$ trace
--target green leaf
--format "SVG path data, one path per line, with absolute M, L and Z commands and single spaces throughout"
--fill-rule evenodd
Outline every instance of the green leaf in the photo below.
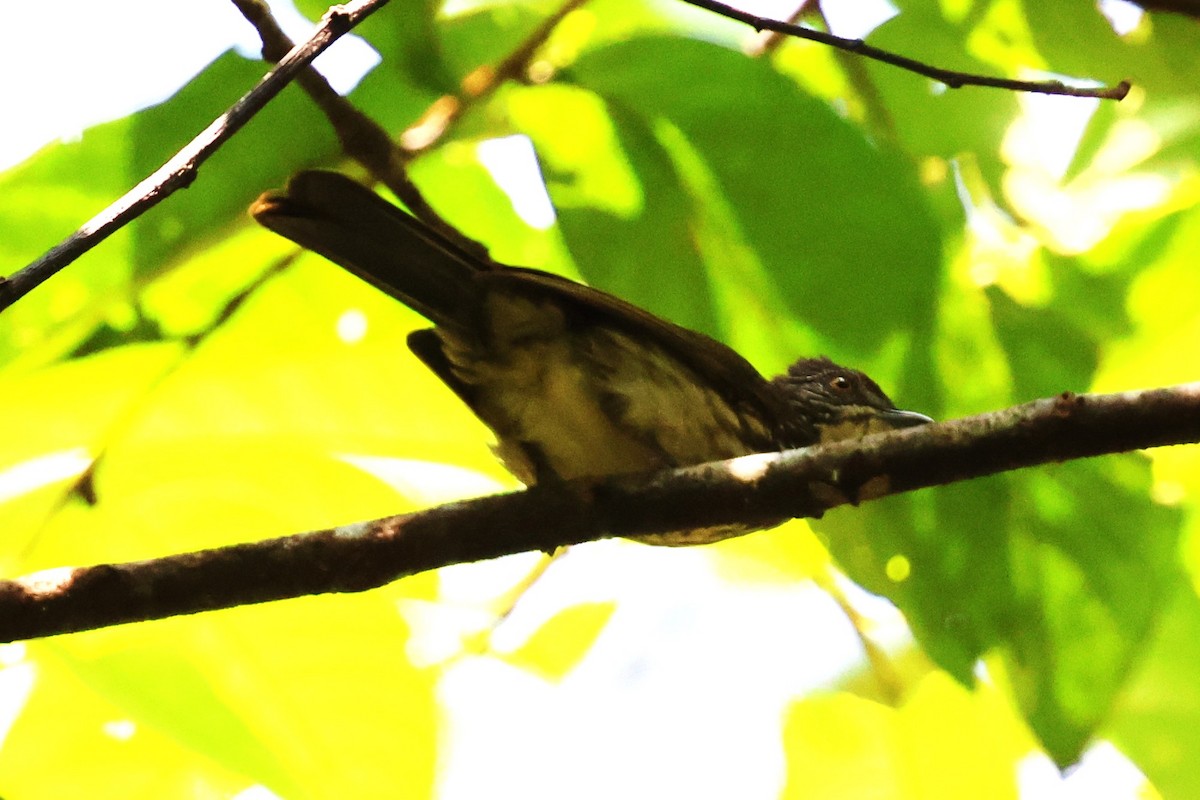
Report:
M 62 510 L 62 505 L 98 453 L 107 445 L 111 430 L 119 427 L 128 409 L 180 361 L 180 347 L 162 343 L 154 345 L 131 345 L 24 374 L 0 370 L 0 415 L 22 423 L 11 426 L 0 442 L 0 528 L 4 532 L 0 554 L 0 568 L 9 576 L 31 568 L 25 560 L 45 536 L 44 525 L 48 518 Z M 59 566 L 68 562 L 52 560 L 41 566 Z M 86 398 L 86 413 L 81 413 L 81 398 Z
M 439 31 L 434 22 L 438 4 L 424 0 L 413 2 L 389 3 L 355 28 L 355 34 L 361 36 L 379 52 L 382 61 L 367 73 L 350 94 L 351 102 L 394 137 L 413 122 L 439 96 L 456 93 L 457 86 L 440 44 Z M 316 14 L 322 13 L 329 7 L 321 4 Z M 319 4 L 309 4 L 316 10 Z
M 439 33 L 445 60 L 458 80 L 482 66 L 492 66 L 500 62 L 542 24 L 546 17 L 557 10 L 552 3 L 507 0 L 506 2 L 477 3 L 474 7 L 450 17 Z
M 1096 141 L 1102 131 L 1116 134 L 1119 126 L 1105 124 L 1113 114 L 1124 124 L 1136 119 L 1132 132 L 1126 124 L 1124 139 L 1111 152 L 1129 168 L 1139 161 L 1138 167 L 1169 174 L 1194 163 L 1200 140 L 1200 116 L 1194 102 L 1194 88 L 1200 77 L 1193 54 L 1200 48 L 1200 32 L 1194 22 L 1183 15 L 1147 14 L 1139 31 L 1125 37 L 1117 37 L 1096 7 L 1085 3 L 1023 3 L 1031 35 L 1040 53 L 1056 72 L 1092 78 L 1111 85 L 1128 78 L 1135 88 L 1132 98 L 1103 111 L 1095 132 L 1089 132 L 1072 172 L 1079 172 L 1085 158 L 1101 150 Z M 1068 38 L 1057 34 L 1064 29 L 1074 33 Z M 1137 154 L 1150 143 L 1152 153 Z M 1107 142 L 1114 145 L 1118 139 L 1109 136 Z
M 1093 77 L 1107 83 L 1115 83 L 1130 75 L 1131 62 L 1136 58 L 1136 50 L 1116 35 L 1108 21 L 1097 6 L 1078 2 L 1047 4 L 1035 2 L 1023 2 L 1022 6 L 1028 30 L 1040 53 L 1052 66 L 1053 70 L 1062 74 L 1085 78 Z M 1072 35 L 1067 38 L 1058 34 L 1062 31 L 1071 31 Z
M 573 80 L 648 120 L 665 119 L 682 134 L 713 175 L 743 234 L 784 300 L 806 324 L 850 354 L 870 356 L 896 331 L 929 329 L 941 264 L 941 234 L 922 198 L 912 168 L 888 152 L 877 149 L 823 103 L 805 95 L 766 62 L 702 42 L 650 37 L 616 44 L 586 54 L 570 69 Z
M 1017 505 L 1012 528 L 1014 575 L 1021 622 L 1007 637 L 1017 699 L 1031 725 L 1060 766 L 1072 763 L 1109 713 L 1136 660 L 1152 639 L 1156 623 L 1170 600 L 1169 587 L 1174 583 L 1180 514 L 1147 499 L 1151 481 L 1145 458 L 1134 455 L 1071 463 L 1057 469 L 1022 476 L 1025 491 L 1017 495 L 1034 501 Z
M 331 156 L 337 147 L 328 125 L 296 88 L 285 91 L 201 167 L 195 183 L 187 191 L 179 191 L 104 242 L 4 314 L 0 324 L 0 361 L 6 361 L 49 338 L 58 326 L 69 323 L 73 329 L 70 344 L 54 346 L 55 353 L 73 349 L 121 303 L 132 303 L 138 282 L 166 272 L 173 262 L 217 240 L 231 222 L 244 220 L 248 203 L 265 188 L 280 185 L 297 164 Z M 90 128 L 78 142 L 51 146 L 0 177 L 0 207 L 0 230 L 21 232 L 0 242 L 0 257 L 8 265 L 30 262 L 152 173 L 260 80 L 267 66 L 228 52 L 218 58 L 169 100 L 124 119 Z
M 328 124 L 296 87 L 282 93 L 222 147 L 201 167 L 197 181 L 188 191 L 177 192 L 133 225 L 134 246 L 130 255 L 136 275 L 157 274 L 172 260 L 192 247 L 211 242 L 228 222 L 244 220 L 247 206 L 264 188 L 279 185 L 298 163 L 330 156 L 338 147 Z M 135 115 L 128 148 L 130 186 L 156 169 L 258 82 L 268 66 L 228 52 L 216 60 L 168 101 Z
M 1193 588 L 1180 582 L 1170 605 L 1163 610 L 1162 619 L 1153 642 L 1149 645 L 1130 685 L 1122 695 L 1106 732 L 1144 771 L 1164 797 L 1190 797 L 1200 795 L 1200 769 L 1192 755 L 1200 750 L 1200 728 L 1195 724 L 1200 715 L 1200 603 Z
M 164 796 L 183 796 L 189 792 L 175 785 L 185 778 L 230 796 L 252 784 L 263 784 L 281 796 L 304 798 L 386 795 L 429 797 L 435 775 L 437 736 L 432 673 L 412 667 L 406 656 L 407 630 L 395 608 L 404 594 L 429 594 L 428 579 L 378 592 L 353 596 L 310 598 L 73 635 L 31 649 L 29 659 L 40 676 L 33 698 L 0 752 L 0 765 L 9 780 L 41 780 L 36 793 L 69 796 L 73 787 L 90 783 L 87 796 Z M 72 712 L 55 706 L 59 696 L 71 699 Z M 51 769 L 44 754 L 53 751 L 58 768 Z
M 93 798 L 182 797 L 202 793 L 230 797 L 247 787 L 247 777 L 230 771 L 179 742 L 168 733 L 130 717 L 126 709 L 108 699 L 57 654 L 43 647 L 31 647 L 25 659 L 4 669 L 6 702 L 15 701 L 14 678 L 24 673 L 29 678 L 29 691 L 0 749 L 0 770 L 5 774 L 5 796 L 89 797 Z
M 1143 650 L 1168 599 L 1165 592 L 1177 568 L 1174 555 L 1180 522 L 1178 513 L 1148 500 L 1149 469 L 1139 456 L 1067 463 L 1049 471 L 1028 472 L 938 489 L 935 495 L 893 499 L 844 513 L 834 512 L 818 525 L 837 559 L 857 582 L 896 601 L 925 650 L 963 683 L 973 683 L 976 660 L 996 649 L 1009 665 L 1017 701 L 1045 748 L 1060 765 L 1072 764 L 1110 711 L 1137 655 Z
M 417 315 L 339 268 L 315 256 L 307 256 L 257 291 L 214 333 L 208 336 L 147 403 L 112 455 L 106 481 L 123 474 L 140 485 L 145 475 L 162 484 L 168 474 L 210 470 L 216 480 L 222 477 L 220 461 L 240 452 L 226 483 L 240 495 L 238 483 L 262 469 L 258 484 L 265 493 L 268 484 L 280 492 L 277 500 L 264 500 L 264 507 L 290 508 L 290 521 L 279 530 L 310 528 L 320 519 L 336 523 L 397 512 L 395 493 L 372 490 L 343 463 L 344 456 L 372 456 L 445 461 L 499 476 L 500 472 L 487 448 L 488 432 L 407 349 L 405 335 L 421 321 Z M 327 492 L 306 491 L 290 504 L 283 499 L 297 490 L 288 481 L 316 482 L 317 469 L 331 482 Z M 265 231 L 245 240 L 247 258 L 272 236 Z M 190 458 L 171 467 L 172 452 L 185 447 Z M 281 452 L 289 452 L 289 470 L 278 464 Z M 355 490 L 337 485 L 344 480 L 355 484 Z M 163 306 L 174 302 L 164 295 L 158 299 Z M 188 292 L 184 282 L 171 292 Z M 117 467 L 128 456 L 129 465 Z
M 685 193 L 674 163 L 643 118 L 615 104 L 603 105 L 592 94 L 561 86 L 547 86 L 516 93 L 509 98 L 510 115 L 519 128 L 532 138 L 538 150 L 548 191 L 554 202 L 562 235 L 582 276 L 591 283 L 684 326 L 716 335 L 718 328 L 705 265 L 698 252 L 692 199 Z M 578 133 L 564 137 L 564 120 Z
M 970 693 L 941 673 L 934 673 L 921 682 L 898 710 L 844 693 L 818 695 L 793 704 L 785 720 L 784 741 L 788 772 L 783 798 L 827 799 L 870 796 L 902 800 L 943 797 L 1011 798 L 1017 797 L 1016 772 L 1011 765 L 1028 749 L 1022 729 L 986 689 Z
M 1003 196 L 1002 178 L 1007 166 L 1002 159 L 998 146 L 1020 108 L 1016 93 L 981 88 L 939 89 L 930 79 L 878 62 L 862 60 L 861 69 L 869 79 L 860 84 L 864 102 L 870 104 L 883 119 L 876 134 L 886 140 L 893 140 L 916 160 L 932 157 L 948 161 L 962 157 L 970 158 L 997 199 Z M 867 39 L 873 46 L 899 53 L 939 67 L 986 75 L 998 73 L 996 65 L 977 57 L 978 47 L 970 47 L 981 20 L 969 16 L 956 22 L 946 18 L 938 3 L 911 3 L 900 13 L 873 31 Z M 979 17 L 991 4 L 974 4 Z
M 503 657 L 506 662 L 528 670 L 549 681 L 560 681 L 580 662 L 605 628 L 616 606 L 612 601 L 579 604 L 565 608 L 545 623 L 519 648 Z
M 253 733 L 237 710 L 218 694 L 209 677 L 200 671 L 196 653 L 161 640 L 157 645 L 146 644 L 114 650 L 87 660 L 78 660 L 69 647 L 59 656 L 101 695 L 114 702 L 139 725 L 148 725 L 172 736 L 187 748 L 205 753 L 232 771 L 251 776 L 285 794 L 298 793 L 301 787 L 280 762 L 270 747 Z
M 985 291 L 991 307 L 996 334 L 1005 350 L 1016 396 L 1022 400 L 1050 396 L 1066 391 L 1082 391 L 1090 385 L 1098 364 L 1097 345 L 1090 335 L 1054 309 L 1021 306 L 997 286 L 989 286 Z

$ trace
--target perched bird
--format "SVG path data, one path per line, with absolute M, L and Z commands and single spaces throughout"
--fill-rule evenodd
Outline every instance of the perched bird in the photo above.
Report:
M 497 457 L 525 485 L 648 471 L 816 444 L 930 422 L 925 415 L 898 409 L 876 383 L 861 372 L 837 365 L 825 357 L 799 359 L 782 375 L 768 380 L 735 351 L 708 336 L 677 326 L 616 297 L 553 274 L 498 264 L 447 238 L 343 174 L 309 170 L 293 177 L 284 191 L 264 193 L 251 207 L 251 214 L 260 224 L 345 268 L 427 317 L 436 326 L 409 334 L 408 347 L 495 433 Z M 646 537 L 642 541 L 670 545 L 699 544 L 746 532 L 745 528 L 712 528 Z

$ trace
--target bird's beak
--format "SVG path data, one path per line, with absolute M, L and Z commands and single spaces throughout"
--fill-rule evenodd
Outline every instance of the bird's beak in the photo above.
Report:
M 857 439 L 870 434 L 879 433 L 926 424 L 934 421 L 930 418 L 920 413 L 896 409 L 880 409 L 876 407 L 856 406 L 845 410 L 843 417 L 833 422 L 818 425 L 821 444 L 850 439 Z
M 933 422 L 932 418 L 918 412 L 896 409 L 891 409 L 878 412 L 878 418 L 887 425 L 895 429 L 913 427 Z

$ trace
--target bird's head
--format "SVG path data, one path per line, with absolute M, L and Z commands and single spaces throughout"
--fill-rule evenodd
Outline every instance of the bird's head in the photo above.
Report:
M 793 447 L 857 438 L 873 433 L 915 426 L 932 422 L 931 418 L 920 413 L 898 409 L 891 400 L 875 382 L 862 372 L 839 365 L 824 357 L 800 359 L 790 366 L 786 374 L 776 377 L 772 382 L 779 388 L 782 399 L 787 408 L 785 416 L 789 428 L 784 435 L 794 439 Z

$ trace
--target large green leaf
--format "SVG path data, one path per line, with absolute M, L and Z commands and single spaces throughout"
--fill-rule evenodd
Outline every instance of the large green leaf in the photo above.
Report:
M 7 361 L 40 341 L 49 340 L 49 358 L 68 351 L 115 307 L 134 301 L 137 287 L 195 249 L 218 241 L 230 224 L 244 219 L 246 206 L 262 189 L 280 184 L 297 164 L 330 156 L 337 148 L 328 125 L 296 88 L 289 88 L 201 167 L 196 181 L 187 191 L 178 191 L 21 301 L 0 320 L 0 360 Z M 0 177 L 0 228 L 21 234 L 3 238 L 0 254 L 9 265 L 31 261 L 158 168 L 260 79 L 266 67 L 228 51 L 169 100 L 124 119 L 90 128 L 78 142 L 53 145 Z M 70 345 L 55 345 L 51 335 L 57 328 L 75 330 Z
M 805 323 L 849 354 L 870 357 L 898 330 L 930 330 L 936 311 L 936 289 L 941 267 L 941 234 L 919 191 L 913 168 L 894 155 L 876 147 L 823 103 L 808 96 L 762 61 L 713 45 L 694 41 L 648 37 L 602 48 L 585 55 L 571 68 L 571 79 L 652 122 L 663 118 L 679 130 L 713 175 L 743 234 L 784 300 Z
M 1193 756 L 1200 748 L 1200 728 L 1195 724 L 1200 715 L 1200 603 L 1192 586 L 1180 582 L 1170 605 L 1164 609 L 1158 632 L 1138 667 L 1135 678 L 1122 696 L 1106 732 L 1146 773 L 1165 798 L 1186 798 L 1200 794 L 1200 772 Z
M 643 118 L 615 104 L 603 105 L 591 94 L 557 85 L 523 91 L 508 100 L 510 116 L 519 129 L 530 135 L 536 145 L 550 196 L 555 204 L 562 235 L 582 276 L 590 283 L 636 303 L 682 325 L 714 334 L 718 332 L 707 275 L 697 247 L 693 202 L 682 187 L 676 167 Z M 566 125 L 578 132 L 564 137 Z
M 1027 399 L 1052 395 L 1066 390 L 1081 391 L 1091 384 L 1098 363 L 1097 344 L 1084 330 L 1070 322 L 1066 315 L 1053 308 L 1031 308 L 1020 305 L 998 287 L 993 286 L 986 289 L 986 295 L 990 303 L 996 334 L 1008 357 L 1014 390 L 1018 398 Z
M 130 257 L 137 275 L 158 274 L 182 251 L 217 240 L 228 222 L 243 220 L 248 203 L 266 187 L 277 185 L 294 169 L 295 164 L 324 157 L 335 151 L 335 140 L 327 123 L 297 87 L 289 87 L 221 148 L 201 167 L 197 181 L 186 191 L 176 193 L 132 226 L 135 240 Z M 129 162 L 127 176 L 135 181 L 150 173 L 258 82 L 267 65 L 246 59 L 231 52 L 220 57 L 168 101 L 136 114 L 127 147 Z
M 837 558 L 858 582 L 897 601 L 929 655 L 964 682 L 973 682 L 976 660 L 996 649 L 1011 667 L 1015 697 L 1044 745 L 1060 764 L 1072 764 L 1107 715 L 1134 662 L 1154 633 L 1154 624 L 1168 599 L 1159 587 L 1169 584 L 1176 568 L 1174 555 L 1179 526 L 1178 514 L 1148 501 L 1149 469 L 1141 458 L 1132 456 L 1063 465 L 1050 472 L 1029 472 L 939 489 L 934 495 L 892 499 L 869 509 L 832 513 L 820 526 Z

